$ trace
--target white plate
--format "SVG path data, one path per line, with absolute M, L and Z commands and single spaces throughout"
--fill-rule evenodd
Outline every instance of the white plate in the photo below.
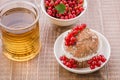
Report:
M 65 35 L 71 30 L 69 30 L 65 32 L 60 35 L 56 40 L 54 46 L 54 53 L 55 57 L 60 65 L 67 70 L 71 72 L 72 72 L 80 74 L 85 74 L 94 72 L 98 70 L 104 66 L 108 61 L 110 57 L 111 50 L 110 45 L 108 41 L 103 35 L 98 32 L 94 30 L 91 30 L 96 33 L 100 39 L 101 43 L 100 44 L 102 45 L 100 51 L 99 50 L 100 54 L 104 55 L 107 60 L 105 60 L 107 61 L 100 66 L 102 67 L 98 67 L 96 68 L 91 70 L 88 66 L 88 68 L 79 68 L 75 69 L 66 67 L 60 60 L 60 58 L 59 60 L 60 56 L 64 55 L 63 46 L 62 44 L 64 40 Z

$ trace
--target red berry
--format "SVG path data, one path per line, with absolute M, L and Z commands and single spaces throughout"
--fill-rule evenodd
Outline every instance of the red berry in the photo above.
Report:
M 73 15 L 71 14 L 69 14 L 69 19 L 73 18 Z
M 72 7 L 69 7 L 69 10 L 72 11 Z
M 76 16 L 76 14 L 73 14 L 73 18 L 77 17 Z
M 97 59 L 100 61 L 102 57 L 101 56 L 97 56 Z
M 48 6 L 49 6 L 49 1 L 45 1 L 45 5 Z
M 65 15 L 65 19 L 68 19 L 70 17 L 66 16 Z
M 92 61 L 91 65 L 94 66 L 98 63 L 96 61 Z
M 47 13 L 52 16 L 52 10 L 47 10 Z
M 49 6 L 52 7 L 55 5 L 51 2 L 50 4 L 49 2 Z
M 74 59 L 70 59 L 69 61 L 72 65 L 73 63 L 74 65 L 75 61 Z
M 95 66 L 91 65 L 90 66 L 91 69 L 95 69 Z
M 79 27 L 75 27 L 74 26 L 73 31 L 76 30 L 78 31 L 79 29 Z
M 91 58 L 90 60 L 87 61 L 88 64 L 91 64 L 93 62 Z
M 63 64 L 66 65 L 67 61 L 63 61 Z
M 52 7 L 48 7 L 48 10 L 52 10 Z
M 61 1 L 65 4 L 66 4 L 68 3 L 64 0 Z
M 69 7 L 69 4 L 65 4 L 66 7 Z
M 79 13 L 80 15 L 80 10 L 78 8 L 76 11 L 77 16 Z
M 69 9 L 69 7 L 66 7 L 66 11 L 70 10 Z
M 70 40 L 72 36 L 73 38 L 73 33 L 71 31 L 68 35 L 68 36 Z
M 70 37 L 66 36 L 68 37 L 65 37 L 65 41 L 69 42 L 70 41 Z
M 66 41 L 65 40 L 65 45 L 68 46 L 70 46 L 70 43 Z
M 65 17 L 63 16 L 59 17 L 62 19 L 65 19 Z
M 55 6 L 59 4 L 57 0 L 54 5 L 55 5 Z
M 62 62 L 63 59 L 61 55 L 60 59 Z
M 107 60 L 104 58 L 102 58 L 101 61 L 104 62 Z
M 75 11 L 73 9 L 72 14 L 75 14 Z
M 67 67 L 72 68 L 72 66 L 68 61 L 66 64 Z
M 86 28 L 86 24 L 81 24 L 79 27 L 80 32 L 81 31 Z
M 97 67 L 100 67 L 101 66 L 101 62 L 99 60 L 96 64 Z
M 70 45 L 74 45 L 74 42 L 70 41 L 69 45 L 70 43 Z
M 73 32 L 72 30 L 72 33 L 75 37 L 77 35 L 79 31 L 78 30 L 74 30 Z
M 106 61 L 106 57 L 105 59 L 104 55 L 99 55 L 100 58 L 101 56 L 101 61 L 104 62 Z
M 97 61 L 98 60 L 96 56 L 95 55 L 92 59 L 93 61 Z
M 77 68 L 77 64 L 75 64 L 71 67 L 76 68 Z
M 71 39 L 69 39 L 73 42 L 76 42 L 77 39 L 75 37 L 71 37 Z
M 104 57 L 104 55 L 99 55 L 100 57 Z
M 83 2 L 83 0 L 79 0 L 81 1 L 78 3 L 82 4 Z
M 80 12 L 84 11 L 84 8 L 82 7 L 80 7 L 79 11 L 80 9 Z
M 67 61 L 67 57 L 65 56 L 63 56 L 62 59 L 63 61 Z

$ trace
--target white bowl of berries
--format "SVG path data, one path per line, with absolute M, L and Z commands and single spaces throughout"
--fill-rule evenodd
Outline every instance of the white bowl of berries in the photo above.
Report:
M 110 45 L 108 41 L 103 35 L 96 31 L 91 29 L 88 29 L 85 24 L 81 24 L 83 25 L 78 25 L 76 26 L 72 29 L 65 32 L 59 36 L 55 42 L 54 47 L 54 54 L 56 59 L 61 66 L 67 70 L 75 73 L 81 74 L 85 74 L 94 72 L 98 70 L 104 66 L 108 61 L 110 57 L 111 50 Z M 67 54 L 66 56 L 66 51 L 69 51 L 69 54 L 73 56 L 72 57 Z M 101 47 L 98 47 L 98 39 L 100 40 L 99 45 L 101 45 Z M 67 48 L 65 49 L 63 49 L 63 45 L 64 43 Z M 97 49 L 96 47 L 100 48 L 101 49 Z M 93 56 L 90 55 L 93 54 Z M 87 48 L 87 53 L 86 51 Z M 95 51 L 96 53 L 93 52 Z M 67 44 L 66 42 L 67 40 Z M 90 44 L 89 42 L 90 40 Z M 92 53 L 91 51 L 92 49 Z M 68 37 L 65 37 L 66 36 Z M 81 37 L 78 37 L 79 36 Z M 98 37 L 100 38 L 97 38 Z M 87 45 L 88 44 L 90 45 Z M 77 50 L 78 49 L 80 50 Z M 77 53 L 74 53 L 75 52 Z M 82 59 L 83 58 L 85 59 Z
M 57 25 L 60 26 L 68 26 L 73 24 L 77 22 L 79 19 L 85 12 L 87 8 L 87 1 L 85 0 L 71 0 L 73 1 L 69 0 L 42 0 L 41 3 L 41 8 L 44 13 L 45 13 L 52 23 Z

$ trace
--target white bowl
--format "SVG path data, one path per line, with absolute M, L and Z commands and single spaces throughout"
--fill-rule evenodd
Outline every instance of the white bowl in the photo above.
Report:
M 55 18 L 49 15 L 46 11 L 44 4 L 44 0 L 41 0 L 41 8 L 44 13 L 45 13 L 52 23 L 57 25 L 60 26 L 68 26 L 73 24 L 77 22 L 79 19 L 85 12 L 87 8 L 87 2 L 88 1 L 84 0 L 84 5 L 83 3 L 84 10 L 81 14 L 74 18 L 66 20 L 60 19 Z
M 61 66 L 67 70 L 71 72 L 72 72 L 80 74 L 85 74 L 94 72 L 98 70 L 104 66 L 108 61 L 110 57 L 111 50 L 110 45 L 108 41 L 103 35 L 98 32 L 94 30 L 91 31 L 93 31 L 98 35 L 101 41 L 101 44 L 100 42 L 101 46 L 101 47 L 98 53 L 104 55 L 107 60 L 105 60 L 107 61 L 100 66 L 102 67 L 98 67 L 96 68 L 91 70 L 89 67 L 85 68 L 79 68 L 75 69 L 66 67 L 60 60 L 60 58 L 59 60 L 60 56 L 64 55 L 64 52 L 62 42 L 63 44 L 65 34 L 69 32 L 69 30 L 65 32 L 60 35 L 56 40 L 54 46 L 54 54 L 56 59 Z

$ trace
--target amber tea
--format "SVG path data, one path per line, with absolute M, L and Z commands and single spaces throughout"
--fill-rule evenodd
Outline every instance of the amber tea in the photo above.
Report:
M 13 8 L 8 10 L 2 14 L 1 20 L 1 24 L 7 27 L 5 28 L 6 27 L 1 28 L 2 37 L 3 47 L 3 54 L 9 58 L 10 59 L 17 61 L 25 61 L 31 59 L 36 56 L 39 52 L 40 48 L 40 44 L 41 46 L 39 39 L 39 24 L 38 20 L 37 20 L 34 25 L 33 23 L 36 19 L 37 17 L 35 13 L 33 11 L 26 8 L 22 8 L 18 7 L 19 8 Z

